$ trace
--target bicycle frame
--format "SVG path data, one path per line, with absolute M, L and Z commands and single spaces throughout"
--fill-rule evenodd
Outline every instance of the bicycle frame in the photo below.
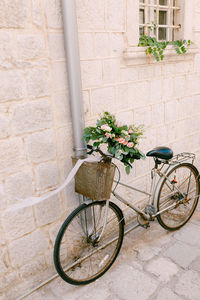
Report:
M 174 156 L 171 160 L 167 162 L 168 166 L 163 173 L 161 170 L 165 164 L 166 166 L 166 161 L 162 160 L 159 161 L 159 164 L 162 164 L 161 168 L 159 169 L 157 164 L 156 159 L 154 159 L 155 163 L 155 167 L 151 170 L 151 185 L 150 192 L 147 192 L 126 184 L 119 181 L 120 182 L 114 181 L 116 182 L 120 185 L 127 187 L 129 189 L 131 189 L 143 194 L 149 196 L 149 203 L 147 204 L 155 206 L 154 205 L 158 195 L 157 196 L 161 182 L 165 179 L 171 184 L 167 176 L 168 173 L 174 166 L 183 162 L 190 159 L 192 164 L 194 163 L 195 155 L 196 154 L 185 152 L 184 152 Z M 148 220 L 152 220 L 158 215 L 175 206 L 177 204 L 172 204 L 172 205 L 151 215 L 148 214 L 116 193 L 114 188 L 112 192 L 115 198 L 122 202 L 126 205 L 131 208 L 145 219 Z M 174 189 L 178 192 L 184 197 L 184 196 L 178 187 L 174 185 Z M 159 175 L 159 178 L 156 184 L 156 180 Z M 172 195 L 175 193 L 174 191 Z
M 134 187 L 124 183 L 115 181 L 116 182 L 120 185 L 121 185 L 127 188 L 138 192 L 146 195 L 149 197 L 149 201 L 148 204 L 150 205 L 154 205 L 155 201 L 155 195 L 157 187 L 159 183 L 159 179 L 157 183 L 156 182 L 158 175 L 160 180 L 163 176 L 163 178 L 167 178 L 165 174 L 167 173 L 170 167 L 169 165 L 168 167 L 163 174 L 160 169 L 159 169 L 155 167 L 152 169 L 151 174 L 151 185 L 150 192 L 147 192 Z M 115 189 L 112 193 L 116 199 L 117 199 L 121 202 L 122 202 L 129 207 L 135 211 L 140 215 L 147 220 L 151 220 L 153 218 L 157 215 L 157 213 L 150 216 L 150 215 L 146 213 L 135 205 L 128 201 L 122 197 L 117 193 L 116 194 Z

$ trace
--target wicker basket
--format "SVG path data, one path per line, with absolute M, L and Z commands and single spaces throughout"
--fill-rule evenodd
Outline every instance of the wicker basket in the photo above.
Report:
M 75 176 L 75 190 L 76 192 L 94 200 L 102 200 L 109 199 L 111 194 L 115 171 L 115 166 L 113 163 L 105 162 L 84 162 L 79 169 Z M 78 159 L 73 157 L 72 161 L 74 165 Z

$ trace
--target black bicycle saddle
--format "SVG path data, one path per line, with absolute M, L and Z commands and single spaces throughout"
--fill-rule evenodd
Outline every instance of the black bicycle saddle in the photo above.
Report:
M 146 155 L 147 156 L 163 159 L 168 160 L 172 158 L 173 156 L 173 152 L 170 148 L 166 147 L 162 146 L 164 147 L 157 147 L 148 152 Z

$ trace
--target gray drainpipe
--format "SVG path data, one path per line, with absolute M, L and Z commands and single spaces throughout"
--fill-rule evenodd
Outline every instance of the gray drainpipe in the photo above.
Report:
M 74 139 L 74 146 L 75 156 L 77 157 L 85 155 L 87 150 L 85 142 L 82 140 L 83 130 L 85 126 L 84 119 L 83 99 L 82 92 L 81 68 L 80 65 L 79 43 L 78 41 L 78 31 L 75 0 L 62 0 L 63 23 L 64 27 L 64 38 L 68 76 L 70 102 L 72 118 L 73 133 Z

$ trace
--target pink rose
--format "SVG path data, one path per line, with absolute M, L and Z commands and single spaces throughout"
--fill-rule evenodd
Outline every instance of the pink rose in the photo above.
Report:
M 119 138 L 118 141 L 121 145 L 122 144 L 125 142 L 125 139 L 123 138 Z
M 132 148 L 134 146 L 133 142 L 129 142 L 127 145 L 128 148 Z
M 123 145 L 127 145 L 128 143 L 129 142 L 125 140 L 123 143 Z
M 110 133 L 106 132 L 105 135 L 107 139 L 110 138 L 111 134 L 110 136 Z
M 128 132 L 130 134 L 134 133 L 133 132 L 133 130 L 129 129 Z

